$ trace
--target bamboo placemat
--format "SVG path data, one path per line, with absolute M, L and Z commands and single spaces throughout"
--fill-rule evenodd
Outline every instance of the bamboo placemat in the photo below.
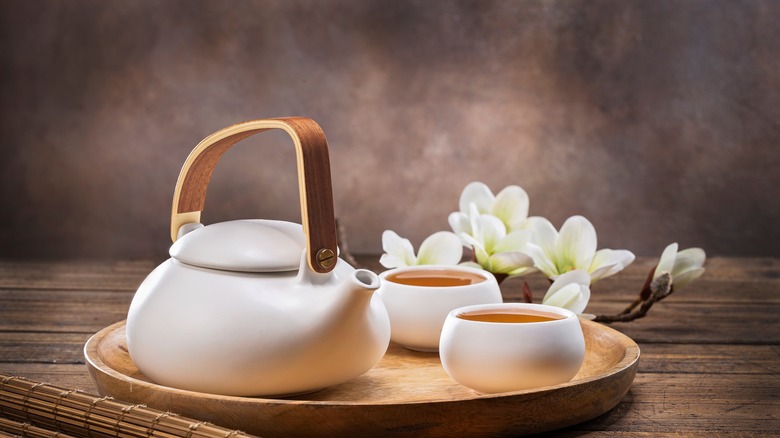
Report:
M 29 423 L 21 423 L 5 418 L 0 418 L 0 436 L 19 437 L 19 436 L 33 438 L 72 438 L 72 436 L 62 433 L 34 426 Z
M 143 405 L 134 405 L 117 401 L 110 397 L 98 397 L 80 391 L 32 381 L 24 378 L 0 374 L 0 415 L 7 418 L 0 423 L 0 435 L 7 434 L 35 437 L 69 436 L 89 438 L 102 437 L 137 438 L 168 437 L 201 438 L 212 438 L 251 437 L 240 431 L 227 429 L 212 424 L 149 408 Z

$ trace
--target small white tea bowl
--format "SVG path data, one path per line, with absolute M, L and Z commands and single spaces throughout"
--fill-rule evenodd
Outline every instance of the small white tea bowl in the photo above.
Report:
M 503 299 L 495 277 L 490 273 L 481 269 L 459 266 L 420 265 L 393 269 L 380 274 L 381 285 L 378 291 L 387 310 L 391 325 L 391 340 L 411 350 L 430 352 L 438 351 L 442 327 L 447 316 L 452 310 L 459 307 L 477 304 L 491 304 L 502 303 Z M 398 275 L 424 276 L 429 274 L 434 277 L 446 272 L 459 274 L 476 279 L 474 283 L 462 285 L 437 286 L 431 285 L 415 285 L 399 283 Z
M 440 357 L 444 369 L 455 381 L 480 393 L 495 393 L 522 390 L 564 383 L 572 379 L 581 368 L 585 355 L 585 342 L 579 319 L 575 313 L 562 308 L 539 304 L 506 303 L 468 306 L 456 309 L 449 313 L 444 324 L 440 340 Z M 488 322 L 467 319 L 463 317 L 477 318 L 486 314 L 519 314 L 545 315 L 560 318 L 539 322 Z

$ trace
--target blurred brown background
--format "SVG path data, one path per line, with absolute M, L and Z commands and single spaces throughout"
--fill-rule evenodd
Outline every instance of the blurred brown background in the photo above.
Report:
M 191 1 L 0 1 L 0 183 L 0 257 L 83 258 L 164 258 L 167 252 L 170 203 L 177 174 L 188 152 L 207 134 L 233 123 L 254 118 L 300 115 L 318 120 L 329 139 L 337 215 L 345 226 L 353 253 L 381 252 L 381 232 L 389 227 L 418 245 L 425 236 L 448 227 L 446 216 L 457 208 L 459 193 L 469 181 L 482 180 L 496 192 L 508 184 L 522 185 L 531 197 L 531 214 L 546 216 L 558 227 L 571 214 L 588 216 L 599 233 L 599 247 L 623 248 L 656 257 L 667 243 L 704 247 L 710 255 L 780 256 L 778 185 L 780 181 L 780 2 L 774 1 Z M 208 192 L 205 222 L 254 217 L 299 220 L 293 147 L 283 135 L 268 132 L 237 145 L 218 166 Z

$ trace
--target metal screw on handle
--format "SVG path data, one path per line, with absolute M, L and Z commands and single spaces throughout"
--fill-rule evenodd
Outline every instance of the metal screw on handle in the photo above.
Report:
M 334 253 L 331 249 L 326 248 L 322 248 L 317 252 L 316 257 L 317 262 L 320 267 L 328 270 L 333 267 L 336 261 L 336 257 Z

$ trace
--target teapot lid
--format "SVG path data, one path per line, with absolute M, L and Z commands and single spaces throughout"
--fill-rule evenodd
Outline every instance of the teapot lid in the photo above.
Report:
M 222 270 L 245 272 L 270 272 L 291 271 L 299 269 L 302 251 L 307 247 L 302 225 L 290 222 L 269 220 L 235 220 L 213 224 L 195 229 L 187 233 L 174 242 L 169 251 L 171 257 L 181 262 L 200 267 Z

